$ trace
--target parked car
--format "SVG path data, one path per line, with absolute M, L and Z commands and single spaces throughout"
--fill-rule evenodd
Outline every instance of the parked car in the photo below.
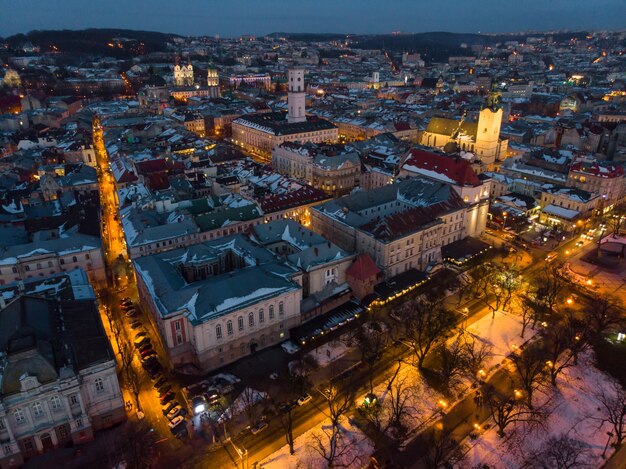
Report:
M 160 397 L 160 401 L 161 405 L 167 404 L 169 402 L 173 400 L 175 396 L 174 392 L 170 391 Z
M 137 351 L 142 352 L 146 350 L 152 350 L 152 344 L 149 342 L 147 342 L 137 347 Z
M 137 337 L 134 342 L 135 347 L 138 348 L 139 348 L 147 344 L 150 344 L 151 342 L 150 338 L 146 336 L 140 336 L 142 337 Z
M 135 338 L 136 340 L 142 337 L 146 337 L 148 332 L 142 331 L 135 333 Z
M 180 415 L 179 415 L 172 419 L 168 425 L 170 429 L 173 429 L 180 424 L 184 422 L 184 417 Z
M 158 393 L 159 397 L 162 397 L 166 394 L 171 391 L 172 388 L 170 384 L 165 384 L 165 385 L 158 389 Z
M 135 320 L 131 323 L 130 328 L 134 330 L 139 328 L 142 327 L 142 323 L 140 321 L 136 320 Z
M 174 406 L 166 415 L 166 416 L 170 421 L 177 417 L 181 415 L 183 410 L 180 406 Z
M 154 388 L 157 389 L 161 387 L 162 385 L 167 383 L 167 379 L 163 376 L 161 376 L 153 385 Z
M 175 401 L 172 401 L 165 405 L 164 406 L 162 410 L 163 414 L 163 415 L 167 415 L 172 409 L 180 405 L 179 403 Z
M 266 421 L 262 420 L 254 425 L 251 429 L 251 434 L 255 435 L 261 432 L 269 427 L 269 425 Z
M 149 348 L 150 349 L 147 349 L 140 351 L 140 354 L 141 358 L 146 359 L 151 356 L 155 356 L 157 355 L 155 351 L 153 349 Z
M 298 399 L 297 402 L 298 405 L 301 406 L 306 404 L 312 400 L 312 398 L 310 394 L 305 394 Z

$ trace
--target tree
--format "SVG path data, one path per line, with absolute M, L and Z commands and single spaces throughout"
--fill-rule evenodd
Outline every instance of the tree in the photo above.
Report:
M 626 219 L 626 205 L 622 205 L 614 208 L 612 213 L 610 217 L 608 218 L 607 223 L 609 230 L 611 233 L 613 238 L 619 237 L 621 229 L 623 223 Z
M 407 340 L 416 359 L 418 368 L 423 368 L 424 361 L 426 357 L 431 351 L 437 340 L 451 330 L 454 324 L 454 315 L 444 307 L 441 300 L 437 300 L 433 301 L 425 298 L 421 298 L 411 301 L 405 305 L 406 329 Z
M 383 323 L 375 322 L 369 322 L 353 330 L 355 332 L 350 336 L 350 340 L 354 340 L 361 356 L 361 361 L 367 365 L 370 390 L 370 393 L 373 393 L 373 371 L 376 364 L 380 362 L 388 343 L 388 335 L 385 331 L 386 327 Z
M 292 413 L 294 409 L 294 405 L 290 404 L 286 404 L 284 408 L 281 410 L 280 421 L 283 428 L 285 432 L 285 437 L 287 445 L 288 443 L 290 453 L 292 456 L 295 452 L 294 446 L 293 427 L 293 418 Z
M 436 428 L 428 434 L 425 445 L 429 450 L 424 457 L 424 464 L 430 469 L 437 469 L 451 467 L 456 458 L 456 454 L 459 450 L 459 444 L 452 436 L 451 431 L 441 428 Z
M 626 437 L 626 393 L 618 382 L 613 381 L 611 386 L 599 386 L 599 390 L 594 395 L 595 398 L 599 405 L 599 417 L 594 417 L 602 423 L 609 423 L 612 428 L 612 435 L 615 439 L 615 446 L 620 446 Z
M 589 450 L 589 446 L 585 443 L 570 437 L 566 434 L 563 434 L 549 438 L 541 449 L 533 454 L 525 464 L 524 467 L 542 469 L 572 469 L 578 467 L 586 467 L 586 463 L 583 459 Z
M 135 349 L 131 343 L 123 339 L 118 336 L 119 353 L 121 358 L 122 370 L 125 385 L 134 397 L 136 409 L 140 412 L 141 408 L 139 398 L 141 387 L 141 376 L 133 365 Z
M 475 377 L 483 367 L 487 357 L 491 355 L 492 347 L 489 343 L 485 343 L 474 335 L 466 332 L 461 335 L 462 342 L 462 346 L 464 350 L 465 368 Z
M 527 406 L 531 409 L 533 408 L 532 399 L 534 391 L 536 386 L 545 382 L 546 377 L 545 366 L 545 359 L 543 355 L 543 350 L 537 347 L 523 351 L 520 355 L 513 355 L 512 359 L 517 375 L 526 394 L 526 400 Z
M 546 266 L 539 276 L 537 276 L 533 282 L 534 292 L 535 299 L 544 307 L 540 320 L 543 320 L 543 315 L 546 313 L 551 316 L 554 312 L 556 304 L 558 303 L 569 280 L 563 272 L 563 265 L 555 262 Z
M 519 336 L 523 339 L 525 334 L 526 329 L 530 326 L 531 322 L 535 325 L 537 320 L 537 313 L 536 304 L 527 292 L 526 292 L 519 296 L 517 303 L 517 308 L 514 308 L 519 312 L 522 324 L 522 328 Z
M 347 387 L 348 392 L 344 393 L 340 393 L 338 389 L 333 385 L 331 385 L 323 391 L 321 393 L 326 401 L 328 407 L 330 420 L 333 426 L 337 426 L 341 418 L 352 404 L 354 399 L 354 386 Z
M 498 436 L 503 437 L 506 429 L 509 425 L 515 422 L 527 422 L 538 423 L 541 419 L 541 413 L 527 406 L 519 398 L 505 396 L 495 391 L 494 387 L 488 386 L 484 390 L 483 394 L 484 398 L 483 402 L 488 406 L 492 418 L 498 429 L 497 432 Z
M 583 323 L 575 318 L 572 312 L 567 312 L 563 320 L 549 327 L 542 330 L 543 344 L 543 348 L 548 372 L 550 376 L 551 385 L 556 386 L 556 380 L 558 375 L 565 369 L 576 365 L 578 356 L 587 346 L 585 338 L 585 332 Z
M 466 371 L 468 362 L 467 351 L 464 345 L 462 332 L 455 339 L 449 346 L 443 345 L 439 348 L 438 354 L 439 358 L 439 374 L 443 383 L 448 391 L 453 382 Z
M 623 324 L 624 320 L 622 316 L 621 307 L 616 299 L 606 296 L 598 296 L 588 299 L 586 313 L 586 326 L 592 340 L 601 340 L 606 332 L 615 326 Z
M 344 437 L 339 426 L 332 425 L 329 427 L 323 427 L 319 432 L 315 432 L 311 435 L 315 443 L 312 447 L 326 462 L 326 467 L 330 469 L 338 467 L 347 468 L 352 467 L 361 456 L 358 451 L 354 451 L 350 442 L 344 442 Z

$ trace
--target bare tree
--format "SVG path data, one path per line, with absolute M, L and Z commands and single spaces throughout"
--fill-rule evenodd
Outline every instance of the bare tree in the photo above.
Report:
M 531 322 L 535 325 L 537 320 L 536 307 L 535 303 L 529 295 L 528 292 L 526 292 L 520 296 L 517 302 L 517 308 L 515 308 L 519 313 L 521 319 L 522 327 L 520 334 L 520 336 L 523 340 L 525 333 L 526 329 L 530 326 Z
M 487 387 L 483 393 L 484 399 L 483 401 L 488 407 L 492 417 L 498 429 L 497 434 L 501 437 L 504 437 L 506 428 L 511 424 L 517 422 L 529 422 L 536 423 L 541 421 L 541 413 L 527 406 L 519 399 L 515 397 L 508 397 L 500 394 L 491 387 Z
M 430 450 L 425 454 L 423 462 L 428 469 L 438 469 L 447 467 L 451 467 L 451 463 L 456 459 L 456 454 L 459 450 L 459 443 L 451 436 L 451 431 L 442 428 L 440 429 L 436 428 L 428 434 L 426 441 L 426 446 Z
M 408 303 L 405 307 L 406 313 L 406 330 L 407 340 L 417 361 L 418 368 L 423 368 L 424 361 L 426 357 L 431 351 L 436 342 L 449 331 L 451 330 L 454 324 L 454 315 L 444 307 L 441 300 L 432 301 L 427 299 L 418 299 Z
M 613 327 L 624 323 L 624 319 L 622 316 L 621 306 L 616 299 L 606 296 L 597 296 L 587 301 L 586 316 L 587 327 L 592 340 L 601 340 L 604 334 Z
M 584 460 L 585 455 L 589 452 L 589 446 L 583 442 L 570 437 L 566 434 L 550 437 L 539 451 L 533 453 L 530 458 L 526 461 L 524 467 L 528 468 L 545 469 L 573 469 L 579 467 L 586 467 L 587 465 Z
M 464 347 L 463 336 L 461 332 L 449 346 L 443 345 L 438 349 L 439 367 L 439 375 L 447 391 L 454 385 L 455 380 L 466 372 L 468 361 L 466 348 Z
M 383 323 L 375 322 L 368 322 L 360 327 L 356 328 L 350 336 L 350 340 L 354 340 L 361 356 L 361 361 L 367 365 L 370 390 L 370 393 L 373 393 L 373 371 L 375 367 L 381 360 L 388 343 L 388 335 L 385 331 L 386 327 Z
M 256 418 L 256 405 L 259 399 L 260 395 L 258 391 L 250 387 L 246 387 L 242 392 L 239 397 L 242 403 L 243 409 L 248 419 L 249 425 L 254 425 Z
M 564 320 L 542 330 L 543 344 L 543 349 L 546 360 L 547 370 L 550 376 L 551 385 L 556 386 L 556 380 L 559 374 L 565 369 L 576 365 L 578 356 L 587 346 L 582 323 L 575 318 L 571 312 L 567 312 Z
M 626 438 L 626 393 L 619 383 L 614 381 L 611 386 L 599 386 L 599 390 L 594 395 L 594 396 L 599 405 L 599 417 L 594 417 L 602 423 L 609 423 L 612 428 L 612 435 L 615 439 L 614 445 L 619 447 Z
M 352 445 L 348 442 L 344 442 L 344 437 L 339 426 L 331 425 L 330 428 L 324 426 L 320 431 L 312 433 L 312 437 L 315 443 L 312 447 L 325 461 L 327 468 L 346 468 L 350 467 L 358 460 L 361 455 L 357 451 L 353 451 Z
M 610 217 L 608 218 L 607 223 L 610 232 L 613 238 L 619 237 L 620 233 L 623 223 L 626 219 L 626 206 L 622 205 L 614 208 L 612 213 Z
M 491 353 L 493 347 L 489 344 L 482 341 L 473 334 L 465 332 L 461 337 L 462 342 L 462 346 L 464 350 L 465 366 L 468 371 L 475 377 L 483 367 L 487 358 Z
M 139 397 L 141 386 L 141 376 L 137 371 L 133 364 L 135 350 L 133 345 L 129 342 L 120 338 L 118 343 L 119 347 L 119 352 L 121 359 L 123 378 L 124 376 L 124 383 L 126 387 L 131 393 L 135 401 L 136 410 L 140 411 L 141 409 Z
M 546 366 L 543 351 L 539 348 L 532 348 L 524 351 L 519 355 L 513 355 L 512 359 L 517 375 L 526 394 L 527 406 L 531 409 L 533 408 L 532 399 L 534 391 L 536 386 L 545 382 L 546 376 L 545 368 Z
M 560 299 L 569 280 L 563 272 L 563 264 L 555 262 L 547 266 L 535 279 L 533 283 L 535 299 L 544 307 L 543 313 L 547 313 L 551 316 L 554 312 L 556 305 Z M 543 320 L 543 317 L 539 319 Z
M 337 426 L 341 418 L 352 404 L 354 400 L 354 386 L 347 386 L 348 391 L 343 393 L 339 392 L 338 387 L 331 385 L 321 392 L 322 395 L 326 401 L 328 407 L 330 420 L 333 426 Z

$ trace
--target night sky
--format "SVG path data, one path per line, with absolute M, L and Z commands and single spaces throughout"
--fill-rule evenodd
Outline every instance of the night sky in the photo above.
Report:
M 325 32 L 370 33 L 443 31 L 462 32 L 501 32 L 527 30 L 580 29 L 613 29 L 626 27 L 626 2 L 622 0 L 367 0 L 189 0 L 182 1 L 167 0 L 0 0 L 0 37 L 36 29 L 79 29 L 91 27 L 108 27 L 151 30 L 192 35 L 208 35 L 235 36 L 243 34 L 261 35 L 273 32 Z

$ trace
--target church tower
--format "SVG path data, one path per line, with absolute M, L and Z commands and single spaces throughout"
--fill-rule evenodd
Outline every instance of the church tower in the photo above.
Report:
M 499 103 L 499 95 L 492 86 L 492 89 L 486 105 L 480 112 L 478 122 L 476 134 L 475 151 L 476 155 L 485 165 L 492 165 L 500 155 L 500 142 L 499 138 L 502 119 L 503 111 Z
M 290 69 L 288 72 L 288 123 L 295 123 L 306 121 L 305 97 L 304 84 L 304 69 Z
M 193 66 L 190 61 L 185 65 L 180 65 L 178 62 L 174 67 L 174 82 L 175 86 L 179 87 L 192 86 L 194 83 L 194 77 Z
M 217 69 L 210 62 L 208 67 L 207 74 L 207 85 L 208 87 L 212 87 L 219 86 L 219 82 L 218 73 Z

